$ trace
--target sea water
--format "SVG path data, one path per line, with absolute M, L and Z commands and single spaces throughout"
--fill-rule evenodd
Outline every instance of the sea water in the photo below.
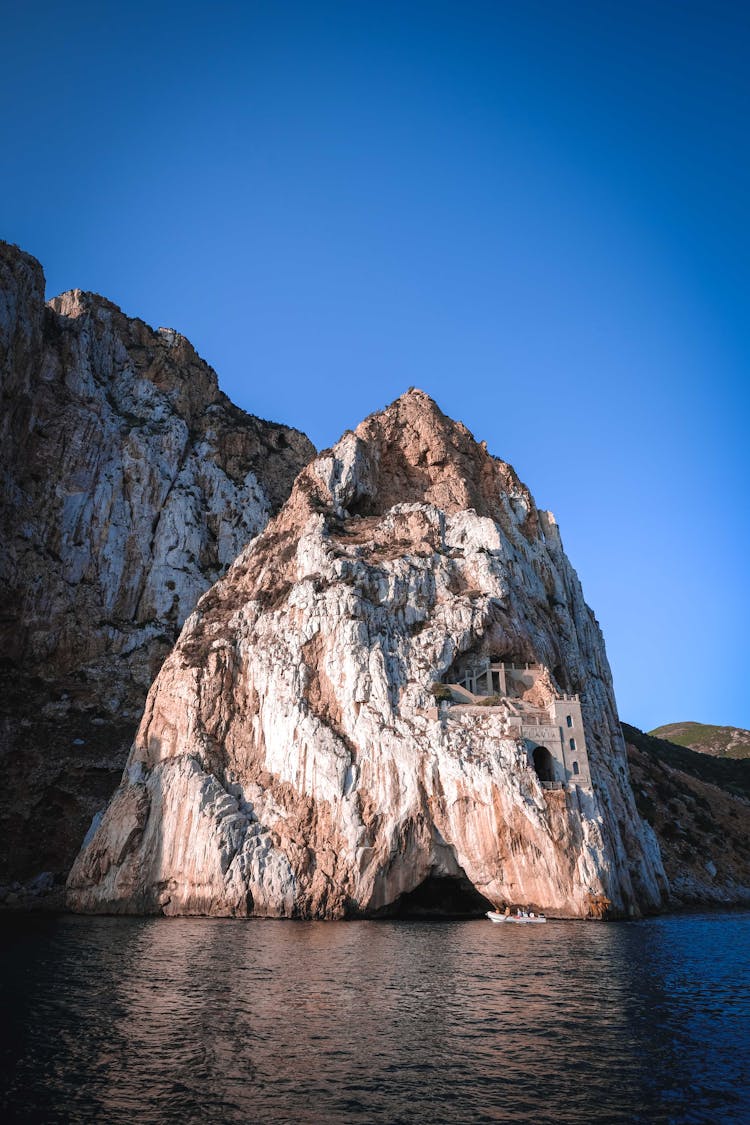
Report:
M 546 926 L 494 926 L 487 921 L 310 923 L 195 919 L 138 919 L 6 915 L 0 918 L 2 1053 L 0 1059 L 0 1117 L 5 1121 L 134 1123 L 201 1122 L 705 1122 L 750 1122 L 748 1051 L 750 913 L 671 917 L 631 923 L 548 922 Z

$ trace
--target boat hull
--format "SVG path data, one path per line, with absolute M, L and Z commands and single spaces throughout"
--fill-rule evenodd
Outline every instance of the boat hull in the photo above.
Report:
M 537 916 L 533 917 L 501 914 L 489 911 L 486 915 L 492 923 L 521 924 L 541 924 L 546 923 L 547 919 L 543 916 Z

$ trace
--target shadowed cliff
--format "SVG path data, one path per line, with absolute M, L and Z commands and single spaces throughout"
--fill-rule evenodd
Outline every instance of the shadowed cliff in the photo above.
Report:
M 315 451 L 299 431 L 252 417 L 233 405 L 219 389 L 216 376 L 183 336 L 171 329 L 154 330 L 97 295 L 74 290 L 45 303 L 42 266 L 17 248 L 0 242 L 0 593 L 0 646 L 4 689 L 0 696 L 0 767 L 2 771 L 0 883 L 29 879 L 45 870 L 64 876 L 93 812 L 116 786 L 149 686 L 195 603 L 288 496 L 294 477 Z

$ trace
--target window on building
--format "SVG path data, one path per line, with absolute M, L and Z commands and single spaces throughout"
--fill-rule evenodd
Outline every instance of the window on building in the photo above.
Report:
M 576 746 L 575 739 L 571 738 L 569 744 L 571 752 L 576 750 Z
M 568 728 L 572 727 L 572 716 L 567 714 L 566 719 L 567 726 Z
M 579 765 L 577 761 L 573 761 L 572 766 L 573 774 L 575 775 L 579 775 L 580 770 L 579 769 Z

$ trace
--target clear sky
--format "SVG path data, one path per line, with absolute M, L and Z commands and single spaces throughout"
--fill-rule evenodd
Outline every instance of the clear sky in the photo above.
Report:
M 320 448 L 414 384 L 422 388 L 516 468 L 541 505 L 556 512 L 567 550 L 605 632 L 621 715 L 641 728 L 686 719 L 750 726 L 748 659 L 750 579 L 749 482 L 750 6 L 738 2 L 508 3 L 365 0 L 336 3 L 14 3 L 2 0 L 0 235 L 38 256 L 47 272 L 48 297 L 71 286 L 98 291 L 150 323 L 179 328 L 218 371 L 222 388 L 245 410 L 301 427 Z

